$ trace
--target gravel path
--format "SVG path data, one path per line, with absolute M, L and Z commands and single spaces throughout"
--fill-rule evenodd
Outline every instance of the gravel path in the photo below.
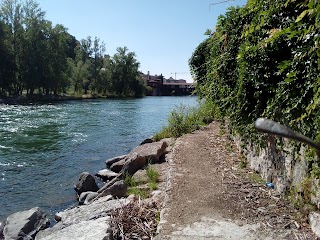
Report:
M 168 161 L 169 169 L 167 173 L 167 194 L 165 200 L 165 206 L 161 214 L 161 221 L 158 228 L 159 233 L 155 239 L 274 239 L 316 239 L 309 229 L 306 216 L 298 212 L 284 199 L 273 190 L 267 188 L 261 178 L 255 173 L 246 168 L 240 169 L 240 155 L 236 147 L 220 127 L 219 123 L 215 122 L 200 130 L 183 136 L 177 140 Z

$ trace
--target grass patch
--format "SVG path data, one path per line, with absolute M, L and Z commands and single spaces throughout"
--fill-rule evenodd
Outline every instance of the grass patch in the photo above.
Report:
M 149 182 L 148 185 L 151 191 L 152 190 L 156 190 L 158 188 L 158 184 L 155 182 Z
M 146 172 L 148 180 L 148 185 L 151 191 L 152 190 L 156 190 L 158 187 L 158 185 L 160 174 L 149 165 L 148 166 L 146 169 Z
M 182 104 L 174 109 L 171 113 L 169 117 L 167 126 L 163 128 L 160 132 L 154 135 L 153 138 L 156 142 L 164 138 L 174 137 L 175 138 L 182 136 L 183 134 L 190 133 L 201 128 L 201 127 L 206 125 L 211 122 L 215 119 L 219 118 L 220 114 L 218 113 L 217 109 L 211 101 L 203 101 L 198 108 L 192 107 L 187 107 Z
M 135 196 L 139 196 L 142 198 L 147 198 L 149 195 L 149 191 L 155 190 L 158 188 L 158 184 L 160 175 L 158 172 L 149 165 L 148 165 L 146 169 L 147 181 L 143 180 L 136 180 L 131 176 L 126 176 L 124 180 L 126 185 L 128 186 L 128 190 L 127 195 L 134 194 Z M 137 187 L 140 185 L 146 184 L 147 182 L 149 190 L 144 189 Z
M 128 175 L 127 175 L 124 180 L 125 184 L 129 187 L 136 187 L 138 185 L 136 181 L 134 180 L 132 176 Z
M 135 194 L 133 195 L 138 196 L 142 198 L 143 199 L 144 199 L 148 198 L 149 194 L 148 190 L 141 189 L 137 187 L 129 187 L 128 190 L 128 195 Z
M 149 165 L 146 169 L 146 171 L 147 177 L 149 182 L 156 182 L 156 184 L 159 180 L 159 178 L 160 174 Z

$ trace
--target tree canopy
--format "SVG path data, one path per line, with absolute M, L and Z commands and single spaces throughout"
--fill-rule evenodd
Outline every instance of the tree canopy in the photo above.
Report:
M 126 47 L 118 49 L 118 53 L 111 57 L 105 53 L 105 44 L 97 37 L 78 40 L 68 32 L 67 28 L 60 24 L 54 25 L 45 18 L 45 13 L 34 0 L 1 0 L 0 5 L 0 96 L 26 95 L 41 94 L 56 94 L 70 92 L 81 94 L 90 92 L 103 95 L 142 96 L 146 88 L 139 74 L 139 64 L 134 53 L 129 51 Z M 124 66 L 122 61 L 126 62 Z

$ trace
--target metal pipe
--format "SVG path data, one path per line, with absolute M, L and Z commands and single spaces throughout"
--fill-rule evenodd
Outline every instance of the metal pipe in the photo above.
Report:
M 289 128 L 277 122 L 264 118 L 258 118 L 255 122 L 255 127 L 258 131 L 271 134 L 276 135 L 287 138 L 296 140 L 302 142 L 303 142 L 315 148 L 320 151 L 320 145 L 311 139 L 299 133 L 295 132 Z

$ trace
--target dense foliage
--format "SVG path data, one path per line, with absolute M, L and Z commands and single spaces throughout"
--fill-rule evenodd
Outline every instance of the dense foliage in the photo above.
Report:
M 93 41 L 90 36 L 79 41 L 67 32 L 66 28 L 59 24 L 53 26 L 51 22 L 45 19 L 45 13 L 34 0 L 0 0 L 0 96 L 26 95 L 30 96 L 34 94 L 57 94 L 69 91 L 80 94 L 90 92 L 104 95 L 129 96 L 140 96 L 144 94 L 145 87 L 139 73 L 139 64 L 133 52 L 129 52 L 126 47 L 117 49 L 117 53 L 112 57 L 105 54 L 105 44 L 96 37 Z
M 320 1 L 308 0 L 249 0 L 244 7 L 231 7 L 225 15 L 219 17 L 216 28 L 204 42 L 200 44 L 194 52 L 189 62 L 192 73 L 197 83 L 197 92 L 199 96 L 213 103 L 217 115 L 224 119 L 229 119 L 232 127 L 246 137 L 253 137 L 253 123 L 257 117 L 266 117 L 281 122 L 303 133 L 312 138 L 319 138 L 320 124 L 320 79 L 319 75 L 320 65 L 319 59 L 320 55 L 319 45 L 320 31 Z

